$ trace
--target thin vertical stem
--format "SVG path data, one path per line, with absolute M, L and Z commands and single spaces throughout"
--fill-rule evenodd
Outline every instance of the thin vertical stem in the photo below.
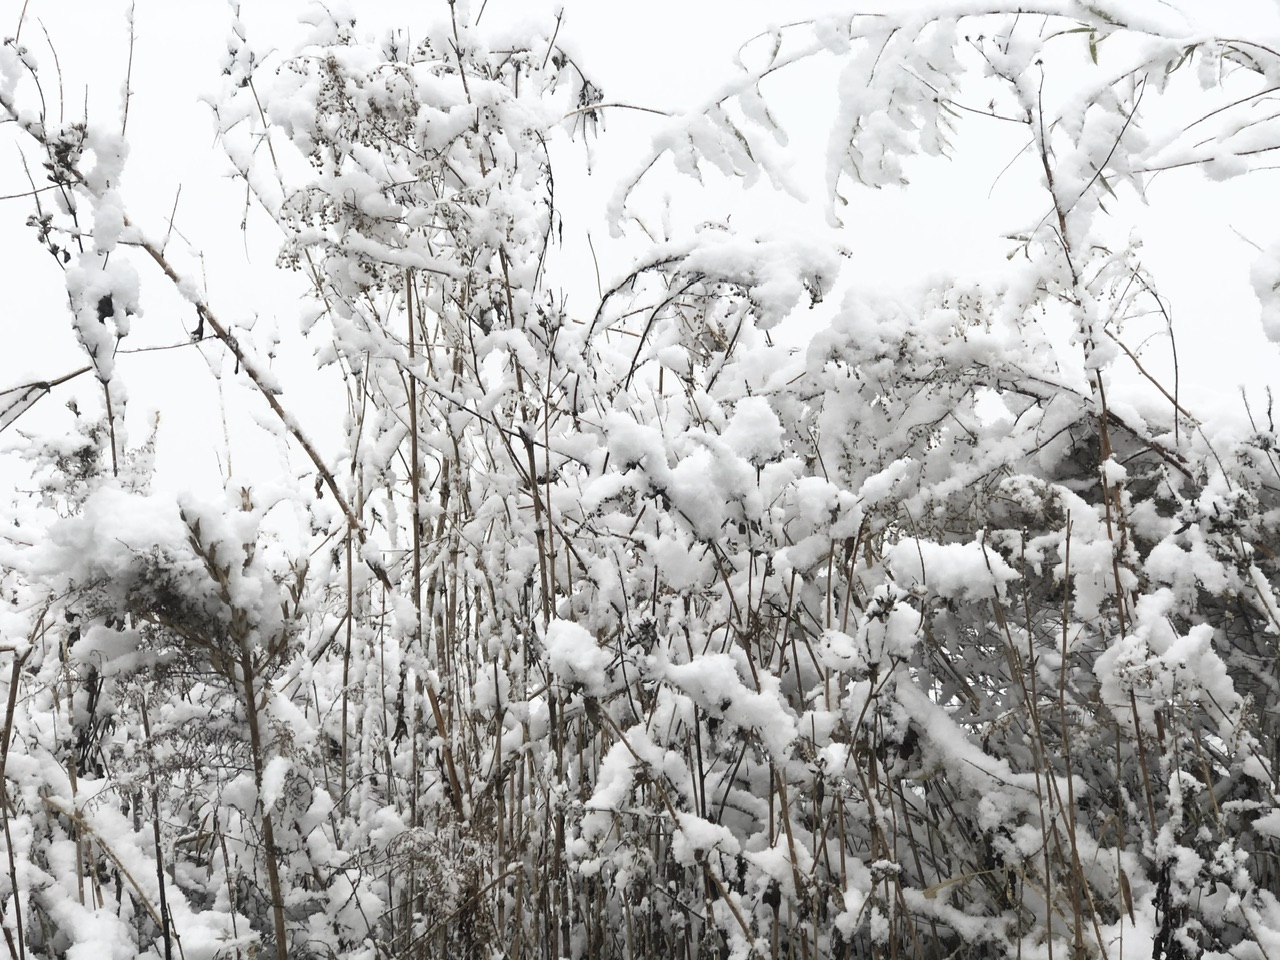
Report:
M 16 873 L 16 860 L 10 826 L 10 800 L 7 789 L 6 770 L 22 667 L 34 648 L 30 646 L 20 655 L 16 655 L 12 664 L 3 731 L 0 735 L 0 805 L 0 821 L 3 825 L 8 864 L 8 870 L 17 936 L 17 960 L 25 960 L 25 935 L 21 904 L 21 895 Z M 14 946 L 10 943 L 11 953 Z
M 278 850 L 275 842 L 272 818 L 269 809 L 261 803 L 264 769 L 264 747 L 261 734 L 254 678 L 255 672 L 250 651 L 242 641 L 240 663 L 248 724 L 255 785 L 259 798 L 265 855 L 276 945 L 276 960 L 288 960 L 288 950 L 282 891 L 277 860 Z
M 158 796 L 158 788 L 154 768 L 154 758 L 150 758 L 148 764 L 147 774 L 151 791 L 153 840 L 155 847 L 155 862 L 161 923 L 165 954 L 165 960 L 172 960 L 171 919 L 167 902 L 167 894 L 164 874 Z M 140 702 L 140 710 L 144 733 L 149 749 L 152 745 L 152 736 L 149 721 L 149 711 L 144 692 Z

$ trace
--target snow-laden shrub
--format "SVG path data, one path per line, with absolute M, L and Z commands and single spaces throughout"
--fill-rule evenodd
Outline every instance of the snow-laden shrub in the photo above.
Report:
M 103 394 L 103 417 L 77 416 L 66 436 L 28 440 L 36 496 L 8 517 L 0 564 L 9 662 L 3 774 L 6 807 L 0 925 L 14 956 L 644 957 L 1269 956 L 1280 937 L 1276 812 L 1277 438 L 1270 418 L 1247 435 L 1210 437 L 1152 380 L 1152 403 L 1110 401 L 1116 382 L 1147 375 L 1132 347 L 1163 309 L 1136 242 L 1116 239 L 1110 211 L 1139 198 L 1150 171 L 1180 164 L 1240 169 L 1270 123 L 1247 118 L 1280 73 L 1272 47 L 1192 33 L 1169 17 L 1013 5 L 832 18 L 778 30 L 766 61 L 749 58 L 708 108 L 670 120 L 636 168 L 792 184 L 761 82 L 790 62 L 830 53 L 841 69 L 826 175 L 828 217 L 856 185 L 895 186 L 914 160 L 951 151 L 966 73 L 984 73 L 991 114 L 1024 126 L 1041 189 L 1002 271 L 928 282 L 894 297 L 859 282 L 838 243 L 710 226 L 652 241 L 586 315 L 568 310 L 553 281 L 566 264 L 552 158 L 608 106 L 557 40 L 559 24 L 513 33 L 456 5 L 412 34 L 365 40 L 350 19 L 316 7 L 292 53 L 257 54 L 237 23 L 216 111 L 225 152 L 284 236 L 279 263 L 306 276 L 317 365 L 337 369 L 350 404 L 340 462 L 324 461 L 245 332 L 227 324 L 126 214 L 113 185 L 125 146 L 90 124 L 56 124 L 22 100 L 36 63 L 16 41 L 0 49 L 0 107 L 40 151 L 59 202 L 32 219 L 39 240 L 66 268 L 72 323 Z M 233 486 L 214 504 L 150 492 L 152 446 L 130 447 L 114 350 L 161 275 L 183 294 L 316 473 L 274 489 Z M 1156 136 L 1143 111 L 1191 65 L 1207 82 L 1196 131 Z M 640 215 L 642 172 L 611 204 L 620 231 Z M 793 329 L 844 288 L 800 349 Z M 1245 99 L 1218 78 L 1247 74 Z

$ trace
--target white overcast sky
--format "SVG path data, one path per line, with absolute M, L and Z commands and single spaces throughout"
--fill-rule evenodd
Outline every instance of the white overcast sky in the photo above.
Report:
M 202 94 L 216 88 L 230 9 L 216 0 L 137 0 L 125 197 L 132 216 L 153 231 L 162 230 L 181 187 L 175 222 L 217 309 L 232 319 L 278 325 L 290 340 L 296 279 L 280 277 L 273 267 L 275 238 L 261 223 L 245 237 L 239 232 L 244 189 L 227 179 Z M 1144 219 L 1147 257 L 1172 304 L 1182 368 L 1182 394 L 1205 412 L 1216 406 L 1238 409 L 1238 384 L 1260 388 L 1280 371 L 1276 348 L 1263 340 L 1247 275 L 1258 245 L 1267 246 L 1279 232 L 1273 220 L 1280 175 L 1272 172 L 1225 184 L 1210 184 L 1193 172 L 1157 177 Z M 921 164 L 906 191 L 866 191 L 852 207 L 842 241 L 854 251 L 849 268 L 856 277 L 904 283 L 943 270 L 972 272 L 1003 259 L 1002 231 L 1018 228 L 1040 204 L 1025 179 L 999 173 L 1018 152 L 1021 133 L 978 118 L 963 129 L 955 163 Z M 851 3 L 720 0 L 566 0 L 560 37 L 608 99 L 667 109 L 687 108 L 726 75 L 740 44 L 784 15 L 789 21 L 828 10 L 851 8 Z M 106 123 L 118 117 L 129 52 L 125 2 L 116 0 L 28 0 L 22 37 L 44 65 L 48 96 L 57 88 L 46 32 L 59 56 L 68 114 Z M 221 350 L 209 343 L 203 357 L 192 347 L 125 360 L 135 440 L 153 408 L 162 410 L 168 460 L 214 480 L 225 449 L 217 408 L 226 401 L 231 422 L 257 414 L 253 398 L 219 395 L 210 367 L 219 368 Z M 12 300 L 0 318 L 8 349 L 0 352 L 0 390 L 31 377 L 52 378 L 83 362 L 70 335 L 60 274 L 24 226 L 30 200 L 0 202 L 0 241 Z M 595 159 L 595 174 L 567 215 L 569 230 L 591 231 L 606 276 L 626 269 L 626 254 L 611 249 L 602 216 L 604 199 L 655 121 L 640 113 L 610 114 Z M 774 84 L 770 92 L 791 129 L 798 171 L 811 170 L 820 190 L 827 74 L 820 62 Z M 255 45 L 289 36 L 306 4 L 292 0 L 244 0 L 242 14 Z M 135 344 L 179 342 L 193 319 L 177 300 L 158 298 L 135 326 Z M 445 0 L 361 3 L 353 8 L 370 28 L 403 25 L 447 12 Z M 1276 0 L 1223 0 L 1217 12 L 1244 30 L 1277 33 Z M 11 131 L 6 131 L 0 163 L 0 195 L 26 190 Z M 556 7 L 540 0 L 488 0 L 484 18 L 528 17 Z M 733 223 L 769 219 L 771 207 L 759 197 L 740 201 Z M 318 396 L 306 401 L 319 434 L 340 409 Z M 0 33 L 13 35 L 20 4 L 10 3 Z M 1155 343 L 1145 356 L 1159 369 L 1168 352 Z M 42 403 L 60 409 L 69 391 Z

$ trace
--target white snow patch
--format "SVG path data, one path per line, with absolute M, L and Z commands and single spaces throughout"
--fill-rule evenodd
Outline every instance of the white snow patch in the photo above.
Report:
M 943 544 L 907 537 L 894 545 L 887 557 L 888 566 L 897 582 L 904 586 L 918 585 L 926 587 L 941 597 L 978 600 L 1001 595 L 1005 584 L 1019 578 L 1020 574 L 1011 568 L 997 552 L 986 547 L 979 541 L 960 544 Z
M 558 619 L 551 622 L 547 629 L 545 644 L 548 668 L 566 684 L 580 686 L 587 695 L 597 697 L 607 694 L 611 687 L 605 671 L 615 658 L 611 652 L 601 649 L 596 640 L 586 629 L 574 622 Z
M 777 416 L 765 398 L 759 397 L 748 397 L 738 400 L 723 439 L 733 451 L 757 467 L 781 455 L 783 428 Z
M 269 812 L 282 794 L 286 777 L 290 767 L 289 761 L 282 756 L 275 756 L 270 759 L 263 771 L 260 797 L 264 810 Z

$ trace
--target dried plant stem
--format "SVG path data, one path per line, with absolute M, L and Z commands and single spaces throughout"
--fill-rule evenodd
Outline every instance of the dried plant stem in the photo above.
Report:
M 154 762 L 148 765 L 147 772 L 151 794 L 153 840 L 155 847 L 155 859 L 161 931 L 164 942 L 165 960 L 172 960 L 172 937 L 171 930 L 172 922 L 168 906 L 162 850 L 162 843 L 159 808 L 159 792 L 155 775 Z M 153 744 L 148 708 L 144 693 L 140 702 L 140 710 L 144 734 L 149 745 Z
M 272 813 L 262 800 L 265 748 L 262 736 L 255 683 L 256 673 L 251 652 L 242 640 L 240 666 L 255 784 L 258 794 L 261 811 L 265 866 L 267 871 L 276 946 L 276 960 L 288 960 L 288 936 L 284 912 L 283 889 L 280 881 L 278 861 L 279 851 L 275 841 Z
M 12 814 L 16 813 L 9 795 L 7 784 L 7 764 L 14 726 L 14 719 L 23 666 L 35 647 L 30 640 L 25 650 L 15 654 L 11 668 L 3 731 L 0 735 L 0 820 L 3 824 L 9 877 L 13 907 L 14 927 L 17 936 L 16 953 L 18 960 L 26 960 L 26 938 L 21 903 L 21 889 L 18 883 L 15 852 L 10 825 Z M 12 954 L 15 949 L 8 930 L 5 926 L 6 939 Z M 40 618 L 42 623 L 44 615 L 42 611 Z

